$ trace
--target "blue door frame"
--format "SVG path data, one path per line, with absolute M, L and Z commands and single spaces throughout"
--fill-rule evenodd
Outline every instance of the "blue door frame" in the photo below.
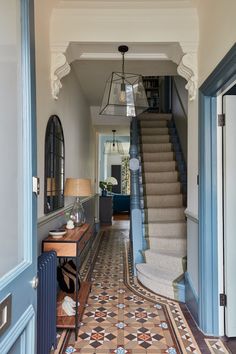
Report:
M 200 87 L 199 98 L 199 325 L 205 334 L 219 335 L 219 303 L 218 280 L 219 269 L 218 260 L 217 213 L 217 101 L 216 97 L 228 87 L 236 78 L 236 43 L 218 65 L 212 73 Z
M 23 138 L 19 140 L 19 148 L 20 152 L 18 156 L 16 151 L 16 158 L 20 159 L 19 165 L 23 172 L 20 181 L 23 186 L 22 193 L 18 192 L 18 188 L 15 189 L 21 203 L 19 206 L 24 211 L 20 215 L 22 224 L 19 228 L 18 232 L 21 243 L 22 250 L 19 261 L 5 274 L 0 277 L 0 302 L 11 295 L 11 301 L 8 307 L 9 326 L 6 326 L 5 331 L 0 336 L 0 354 L 15 353 L 19 353 L 23 354 L 36 352 L 36 318 L 37 294 L 36 290 L 32 287 L 31 282 L 37 274 L 37 254 L 36 250 L 37 220 L 37 197 L 32 191 L 32 177 L 36 175 L 36 168 L 37 164 L 36 157 L 37 144 L 36 137 L 36 101 L 35 78 L 35 61 L 34 44 L 35 40 L 34 29 L 34 0 L 21 0 L 14 2 L 16 6 L 11 8 L 12 14 L 19 23 L 19 42 L 13 43 L 12 47 L 17 44 L 20 48 L 20 56 L 19 67 L 22 94 L 17 97 L 13 96 L 11 104 L 16 108 L 19 99 L 22 116 L 19 115 L 20 128 L 16 126 Z M 9 130 L 9 127 L 4 125 L 4 120 L 12 119 L 11 115 L 5 113 L 4 109 L 2 109 L 2 123 L 1 128 L 6 135 L 9 136 L 9 145 L 12 134 Z M 7 174 L 11 175 L 12 171 L 8 166 L 4 167 Z M 11 60 L 17 62 L 17 58 L 13 54 Z M 1 16 L 7 16 L 3 10 Z M 6 146 L 6 152 L 2 150 L 4 154 L 7 153 L 8 146 Z M 6 237 L 11 237 L 11 234 L 6 233 Z M 14 159 L 10 163 L 15 164 Z M 6 59 L 6 64 L 10 59 Z M 14 217 L 11 222 L 15 222 Z

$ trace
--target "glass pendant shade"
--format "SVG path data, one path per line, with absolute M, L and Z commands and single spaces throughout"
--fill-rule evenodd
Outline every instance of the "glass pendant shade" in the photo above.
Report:
M 114 141 L 116 142 L 110 141 L 106 141 L 104 148 L 104 153 L 107 154 L 117 154 L 124 155 L 124 150 L 121 142 L 119 141 Z
M 113 72 L 107 81 L 104 93 L 101 107 L 100 111 L 100 115 L 111 115 L 131 117 L 137 116 L 148 109 L 149 107 L 143 83 L 142 76 L 140 75 L 128 73 Z

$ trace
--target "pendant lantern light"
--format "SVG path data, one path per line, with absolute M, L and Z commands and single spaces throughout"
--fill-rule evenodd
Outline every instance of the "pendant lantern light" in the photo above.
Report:
M 108 140 L 105 142 L 104 153 L 107 154 L 117 154 L 124 155 L 124 151 L 123 146 L 121 141 L 117 140 L 115 136 L 116 130 L 112 130 L 113 135 L 113 139 L 112 140 Z
M 113 72 L 107 81 L 104 93 L 101 107 L 100 111 L 100 115 L 109 115 L 120 116 L 133 117 L 137 116 L 149 108 L 146 95 L 145 89 L 143 83 L 142 76 L 138 74 L 125 73 L 124 68 L 124 58 L 125 54 L 128 50 L 128 47 L 124 45 L 118 47 L 119 52 L 122 54 L 122 72 Z

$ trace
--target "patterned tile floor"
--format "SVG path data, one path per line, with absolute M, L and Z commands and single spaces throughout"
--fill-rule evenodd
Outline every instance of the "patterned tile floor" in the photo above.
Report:
M 65 353 L 102 354 L 112 353 L 117 354 L 153 354 L 166 353 L 170 354 L 183 353 L 215 353 L 229 353 L 219 339 L 205 339 L 203 347 L 198 345 L 184 316 L 178 302 L 166 299 L 150 292 L 141 286 L 133 276 L 128 251 L 128 230 L 113 230 L 105 231 L 101 239 L 100 247 L 92 274 L 92 288 L 84 314 L 77 339 L 71 334 Z M 85 277 L 89 267 L 85 265 L 82 271 L 82 276 Z

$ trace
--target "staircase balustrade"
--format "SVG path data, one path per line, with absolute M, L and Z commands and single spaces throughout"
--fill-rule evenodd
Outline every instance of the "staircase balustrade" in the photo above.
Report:
M 140 199 L 140 165 L 139 146 L 139 142 L 138 121 L 136 117 L 133 117 L 131 122 L 130 137 L 131 144 L 130 145 L 130 169 L 131 187 L 130 210 L 130 238 L 132 247 L 133 265 L 134 272 L 136 272 L 135 264 L 139 263 L 143 261 L 142 251 L 144 242 L 143 239 L 142 216 L 141 204 Z

